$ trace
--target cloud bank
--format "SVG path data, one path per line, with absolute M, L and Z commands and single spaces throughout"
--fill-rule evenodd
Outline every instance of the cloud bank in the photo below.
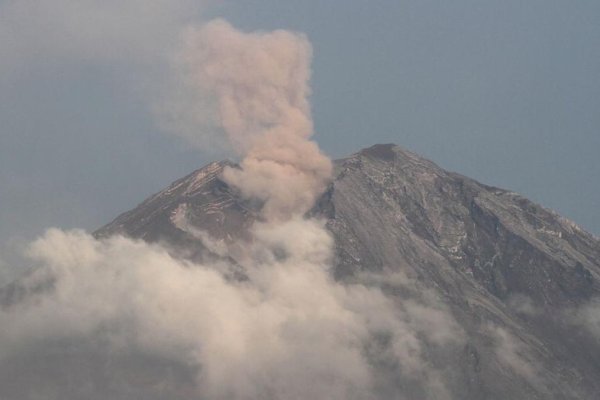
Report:
M 11 362 L 41 345 L 54 350 L 57 365 L 72 356 L 72 352 L 56 353 L 56 343 L 80 343 L 80 348 L 89 349 L 99 342 L 103 353 L 120 352 L 149 356 L 184 367 L 193 373 L 192 398 L 229 399 L 255 399 L 262 398 L 295 399 L 306 398 L 361 399 L 373 397 L 377 391 L 374 365 L 381 363 L 396 365 L 403 374 L 416 378 L 428 373 L 422 354 L 420 335 L 428 334 L 432 342 L 448 343 L 455 340 L 430 327 L 448 329 L 454 323 L 437 317 L 427 318 L 434 309 L 416 303 L 400 308 L 376 286 L 337 284 L 329 274 L 332 240 L 319 221 L 296 219 L 275 226 L 257 225 L 253 230 L 253 244 L 233 254 L 244 268 L 247 280 L 230 280 L 225 273 L 230 266 L 192 264 L 172 257 L 164 248 L 120 237 L 98 241 L 82 231 L 65 232 L 54 229 L 31 245 L 30 254 L 41 267 L 19 284 L 28 294 L 21 300 L 4 307 L 0 313 L 0 364 Z M 52 388 L 65 395 L 64 388 Z

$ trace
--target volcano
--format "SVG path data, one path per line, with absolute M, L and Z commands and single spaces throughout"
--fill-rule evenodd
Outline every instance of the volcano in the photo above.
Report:
M 375 374 L 373 398 L 466 400 L 509 399 L 600 399 L 600 283 L 600 240 L 565 218 L 513 192 L 483 184 L 441 168 L 427 160 L 396 145 L 376 145 L 334 162 L 334 177 L 307 216 L 324 224 L 335 243 L 330 273 L 338 288 L 358 284 L 376 285 L 398 308 L 406 325 L 419 327 L 411 338 L 418 341 L 422 365 L 415 373 L 380 355 L 389 338 L 380 334 L 364 350 Z M 152 356 L 106 351 L 106 344 L 98 339 L 62 341 L 51 338 L 15 359 L 0 362 L 0 397 L 10 399 L 46 398 L 51 399 L 194 399 L 194 372 L 183 365 Z M 213 162 L 177 181 L 92 234 L 101 242 L 120 235 L 167 248 L 172 257 L 194 264 L 228 257 L 217 249 L 219 243 L 239 243 L 251 239 L 250 229 L 263 218 L 260 201 L 247 199 L 221 177 L 225 168 L 239 168 L 234 162 Z M 4 310 L 18 310 L 18 304 L 38 304 L 44 301 L 38 294 L 53 291 L 53 279 L 19 280 L 0 290 L 0 304 Z M 242 271 L 231 280 L 248 279 Z M 448 320 L 459 328 L 443 329 Z
M 433 163 L 396 145 L 374 145 L 335 163 L 334 179 L 312 210 L 311 215 L 325 219 L 327 228 L 334 237 L 336 253 L 333 272 L 336 280 L 349 282 L 365 274 L 388 276 L 399 271 L 411 278 L 415 289 L 432 292 L 445 303 L 467 335 L 463 346 L 448 353 L 429 352 L 430 364 L 447 372 L 452 399 L 589 399 L 600 397 L 600 347 L 597 338 L 577 316 L 578 310 L 591 308 L 600 292 L 600 240 L 567 219 L 513 192 L 479 183 L 462 175 L 446 171 Z M 210 252 L 194 233 L 197 229 L 226 242 L 242 235 L 259 216 L 260 205 L 245 201 L 220 178 L 220 172 L 231 162 L 214 162 L 184 177 L 94 233 L 98 237 L 121 234 L 151 242 L 167 242 L 187 257 L 199 258 L 210 256 Z M 418 396 L 418 390 L 404 387 Z

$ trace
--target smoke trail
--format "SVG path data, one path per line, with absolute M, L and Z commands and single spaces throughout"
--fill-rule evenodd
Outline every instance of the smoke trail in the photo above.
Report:
M 241 163 L 241 169 L 228 169 L 224 175 L 228 183 L 240 189 L 242 195 L 265 201 L 263 212 L 266 219 L 284 219 L 305 213 L 323 191 L 332 171 L 331 161 L 322 154 L 317 145 L 309 139 L 314 132 L 308 100 L 310 71 L 311 47 L 305 36 L 281 30 L 267 33 L 241 33 L 224 20 L 215 20 L 199 29 L 189 29 L 185 35 L 185 44 L 179 53 L 186 75 L 186 81 L 214 98 L 217 123 L 221 126 L 234 149 L 244 157 Z
M 241 33 L 220 19 L 201 27 L 187 29 L 178 55 L 188 90 L 200 92 L 197 98 L 211 98 L 217 121 L 231 144 L 243 158 L 239 169 L 227 169 L 223 177 L 245 197 L 261 200 L 264 220 L 250 228 L 251 240 L 218 247 L 224 259 L 197 264 L 173 258 L 165 248 L 120 237 L 97 240 L 82 232 L 49 231 L 31 246 L 31 255 L 41 266 L 9 292 L 0 308 L 0 394 L 19 400 L 41 396 L 46 399 L 111 398 L 243 400 L 266 399 L 294 400 L 311 398 L 339 400 L 381 398 L 391 391 L 396 395 L 400 375 L 425 382 L 421 398 L 447 399 L 441 377 L 427 369 L 422 357 L 423 338 L 434 345 L 453 341 L 459 329 L 443 308 L 415 302 L 397 303 L 376 285 L 337 283 L 330 274 L 333 257 L 333 240 L 323 222 L 304 215 L 324 189 L 331 175 L 331 162 L 310 139 L 313 131 L 308 101 L 311 48 L 304 36 L 284 31 L 265 33 Z M 97 389 L 57 381 L 45 370 L 39 372 L 33 367 L 49 359 L 62 376 L 78 376 L 83 382 L 101 378 Z M 228 273 L 234 265 L 244 271 L 244 279 L 232 279 Z M 124 381 L 110 372 L 114 369 L 134 378 Z M 175 221 L 195 232 L 186 221 Z M 379 368 L 389 368 L 375 380 Z M 88 367 L 90 376 L 79 376 Z M 187 105 L 200 108 L 205 102 Z

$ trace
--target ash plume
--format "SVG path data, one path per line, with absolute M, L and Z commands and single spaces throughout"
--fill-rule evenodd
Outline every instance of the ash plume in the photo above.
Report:
M 177 57 L 187 93 L 196 91 L 201 102 L 187 104 L 202 116 L 208 103 L 216 124 L 242 159 L 239 169 L 227 168 L 222 177 L 244 197 L 262 201 L 262 220 L 250 227 L 250 240 L 217 246 L 222 259 L 193 263 L 173 256 L 168 248 L 118 236 L 97 240 L 84 232 L 52 229 L 31 245 L 29 254 L 39 267 L 20 281 L 15 292 L 20 295 L 0 307 L 0 372 L 15 368 L 16 381 L 0 377 L 0 389 L 15 399 L 34 398 L 43 390 L 46 399 L 109 398 L 181 399 L 240 400 L 265 399 L 295 400 L 310 398 L 340 400 L 385 398 L 386 388 L 398 384 L 397 376 L 423 382 L 423 398 L 449 399 L 440 373 L 427 367 L 422 354 L 425 341 L 439 346 L 454 343 L 462 332 L 445 308 L 433 301 L 405 303 L 402 307 L 375 282 L 340 283 L 331 276 L 334 242 L 323 221 L 304 216 L 331 179 L 332 163 L 311 139 L 313 129 L 308 100 L 311 48 L 305 36 L 285 31 L 242 33 L 221 19 L 202 26 L 186 28 Z M 94 381 L 100 375 L 103 389 L 71 385 L 33 367 L 50 359 L 62 376 Z M 245 279 L 230 279 L 231 263 L 244 270 Z M 396 375 L 376 377 L 381 365 L 390 366 Z M 176 223 L 210 242 L 185 220 Z M 111 374 L 114 368 L 133 378 L 124 380 Z M 154 369 L 149 368 L 147 360 L 153 360 Z
M 223 130 L 229 142 L 237 152 L 243 156 L 240 169 L 228 169 L 224 175 L 227 182 L 239 189 L 243 195 L 264 201 L 264 216 L 268 219 L 284 219 L 294 215 L 302 215 L 312 206 L 317 196 L 323 191 L 332 171 L 331 162 L 310 139 L 314 131 L 308 99 L 309 93 L 310 63 L 312 52 L 310 44 L 304 35 L 281 30 L 261 33 L 242 33 L 223 20 L 215 20 L 200 28 L 190 28 L 185 33 L 184 45 L 179 53 L 179 59 L 182 64 L 186 82 L 212 97 L 216 122 Z

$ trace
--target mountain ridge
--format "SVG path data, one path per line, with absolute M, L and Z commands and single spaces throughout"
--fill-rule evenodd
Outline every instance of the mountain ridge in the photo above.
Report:
M 362 150 L 348 157 L 336 160 L 334 176 L 331 184 L 312 211 L 313 215 L 326 216 L 319 207 L 326 209 L 328 205 L 326 199 L 337 182 L 342 181 L 349 171 L 367 159 L 387 163 L 395 160 L 398 165 L 395 172 L 403 169 L 410 172 L 413 183 L 417 174 L 420 184 L 436 178 L 449 181 L 459 189 L 455 196 L 460 195 L 472 208 L 472 214 L 484 213 L 501 201 L 508 202 L 511 207 L 527 209 L 528 213 L 516 216 L 504 207 L 490 217 L 494 226 L 481 228 L 505 229 L 515 236 L 515 240 L 523 239 L 526 244 L 546 252 L 554 259 L 571 255 L 569 260 L 561 260 L 573 263 L 574 268 L 580 261 L 582 273 L 587 275 L 585 265 L 591 264 L 600 257 L 600 251 L 593 248 L 600 246 L 600 240 L 574 223 L 555 212 L 533 202 L 514 192 L 480 183 L 461 174 L 445 171 L 434 163 L 393 144 L 379 144 Z M 227 161 L 211 163 L 176 181 L 167 188 L 151 196 L 133 209 L 120 215 L 112 222 L 94 232 L 94 236 L 101 237 L 117 233 L 152 241 L 175 234 L 170 228 L 174 228 L 170 213 L 166 219 L 166 210 L 173 214 L 181 204 L 188 200 L 192 203 L 200 197 L 204 201 L 192 216 L 204 215 L 205 220 L 194 222 L 200 225 L 204 224 L 212 235 L 221 238 L 237 230 L 237 223 L 247 227 L 258 217 L 259 205 L 240 199 L 218 176 L 224 167 L 235 167 L 234 163 Z M 408 213 L 407 221 L 423 239 L 434 243 L 445 250 L 448 258 L 460 258 L 456 244 L 433 229 L 431 223 L 424 225 L 419 223 L 430 217 L 422 212 L 428 206 L 419 202 L 424 199 L 423 193 L 413 193 L 411 198 L 403 199 L 405 208 L 422 206 L 421 212 Z M 576 250 L 583 245 L 592 246 L 592 252 L 585 251 L 582 258 L 575 256 L 572 250 Z M 223 217 L 222 208 L 233 214 L 224 225 L 218 218 Z M 385 184 L 383 176 L 371 176 L 366 179 L 380 179 L 380 183 Z M 214 182 L 215 187 L 212 192 L 205 187 Z M 154 212 L 147 216 L 143 211 L 151 208 Z M 442 191 L 449 189 L 442 185 L 436 189 Z M 155 230 L 152 225 L 158 223 L 161 229 Z M 526 228 L 516 222 L 527 222 Z M 169 233 L 161 232 L 165 228 Z
M 425 303 L 430 295 L 464 331 L 459 345 L 443 349 L 431 343 L 427 351 L 428 362 L 444 375 L 452 399 L 586 399 L 600 395 L 600 349 L 598 339 L 578 316 L 600 295 L 600 240 L 570 221 L 514 192 L 483 184 L 462 175 L 444 170 L 432 162 L 393 144 L 373 146 L 334 162 L 333 180 L 308 214 L 324 220 L 335 244 L 333 275 L 341 282 L 379 281 L 383 290 L 395 299 L 400 307 L 414 299 Z M 244 232 L 259 218 L 260 205 L 243 199 L 219 177 L 222 169 L 236 165 L 227 161 L 211 163 L 181 179 L 94 233 L 99 238 L 120 234 L 151 242 L 167 242 L 176 254 L 199 261 L 212 256 L 197 232 L 202 231 L 214 239 L 226 241 L 244 237 Z M 398 378 L 403 393 L 423 398 L 422 387 L 409 379 Z

